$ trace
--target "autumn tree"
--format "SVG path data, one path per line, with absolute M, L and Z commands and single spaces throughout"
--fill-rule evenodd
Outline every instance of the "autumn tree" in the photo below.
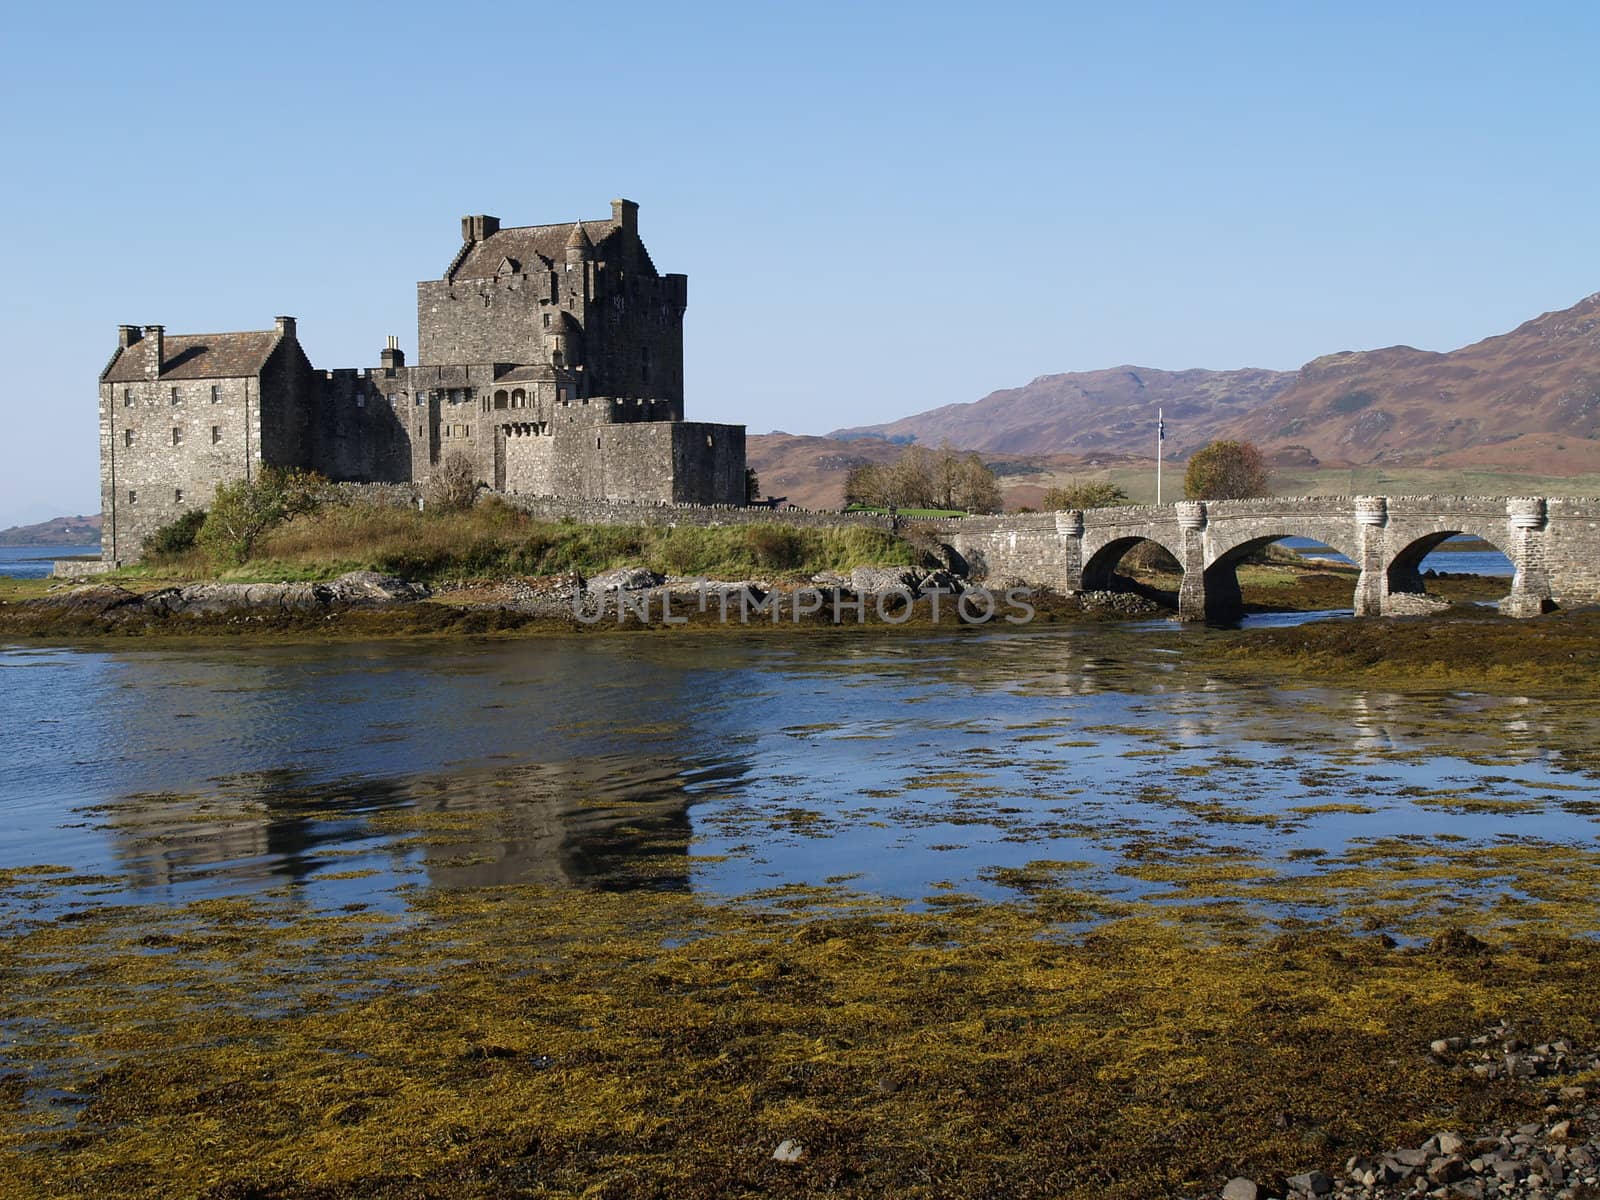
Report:
M 1211 443 L 1190 457 L 1185 474 L 1184 485 L 1186 497 L 1196 500 L 1248 499 L 1268 495 L 1270 473 L 1259 449 L 1253 443 L 1225 440 Z

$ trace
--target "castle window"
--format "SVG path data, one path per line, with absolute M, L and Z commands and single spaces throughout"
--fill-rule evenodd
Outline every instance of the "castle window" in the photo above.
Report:
M 179 427 L 172 427 L 172 446 L 178 446 L 182 444 L 183 436 L 183 430 Z
M 131 505 L 136 505 L 138 501 L 138 494 L 136 490 L 130 489 L 128 493 L 128 503 Z
M 184 499 L 184 493 L 182 488 L 176 488 L 174 491 L 174 502 L 177 504 L 181 504 Z
M 556 350 L 552 352 L 552 362 L 555 367 L 559 368 L 564 366 L 564 353 L 560 350 Z
M 711 435 L 707 435 L 706 440 L 706 444 L 708 448 L 713 447 L 714 443 L 713 437 Z
M 395 407 L 397 402 L 395 394 L 389 394 L 387 397 L 387 401 L 391 407 Z
M 170 388 L 170 405 L 175 406 L 180 405 L 180 392 L 178 387 L 174 386 Z
M 221 385 L 212 385 L 210 389 L 210 402 L 213 404 L 219 403 L 221 399 Z
M 543 313 L 543 327 L 548 330 L 551 326 L 551 315 L 548 313 Z
M 417 436 L 420 438 L 425 436 L 425 427 L 420 423 L 417 428 Z
M 123 394 L 123 401 L 124 407 L 131 407 L 133 403 L 133 397 L 132 390 L 125 388 Z
M 355 403 L 357 408 L 364 408 L 365 400 L 365 394 L 358 392 L 355 397 Z
M 125 447 L 132 446 L 134 439 L 134 431 L 131 429 L 124 429 L 123 434 L 124 443 Z
M 222 439 L 222 426 L 211 426 L 211 440 L 213 445 L 219 444 Z
M 463 436 L 470 438 L 471 435 L 470 430 L 470 425 L 463 425 Z

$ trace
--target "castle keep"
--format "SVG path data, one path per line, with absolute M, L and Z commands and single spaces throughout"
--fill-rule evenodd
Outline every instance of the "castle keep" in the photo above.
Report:
M 273 330 L 170 336 L 161 325 L 119 327 L 117 349 L 99 379 L 103 556 L 111 562 L 135 560 L 144 537 L 189 509 L 208 506 L 217 484 L 251 477 L 263 464 L 313 470 L 339 482 L 423 482 L 448 456 L 465 455 L 480 481 L 503 493 L 576 499 L 742 506 L 746 500 L 744 427 L 684 421 L 682 323 L 687 301 L 687 276 L 659 273 L 638 235 L 636 203 L 618 199 L 608 219 L 509 229 L 485 214 L 462 218 L 462 244 L 440 279 L 418 283 L 418 363 L 409 366 L 394 337 L 371 368 L 316 370 L 300 347 L 294 318 L 277 317 Z

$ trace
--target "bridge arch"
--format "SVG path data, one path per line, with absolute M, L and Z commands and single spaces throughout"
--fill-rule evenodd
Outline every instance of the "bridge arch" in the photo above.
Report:
M 1421 532 L 1414 529 L 1397 529 L 1390 543 L 1397 546 L 1384 564 L 1386 591 L 1386 611 L 1399 614 L 1445 607 L 1449 603 L 1435 593 L 1430 593 L 1421 570 L 1422 562 L 1451 538 L 1460 535 L 1470 536 L 1505 555 L 1513 564 L 1513 575 L 1506 580 L 1507 594 L 1517 590 L 1522 582 L 1522 569 L 1512 551 L 1511 541 L 1504 526 L 1471 520 L 1449 522 L 1456 527 Z
M 1242 593 L 1237 574 L 1238 566 L 1249 557 L 1286 538 L 1296 537 L 1314 541 L 1344 556 L 1356 568 L 1363 561 L 1359 541 L 1353 539 L 1348 528 L 1329 529 L 1324 522 L 1267 524 L 1252 520 L 1245 529 L 1228 529 L 1228 523 L 1219 521 L 1211 526 L 1204 572 L 1204 591 L 1207 620 L 1226 621 L 1235 619 L 1243 613 Z M 1351 577 L 1352 609 L 1359 580 Z
M 1085 544 L 1081 586 L 1083 591 L 1118 591 L 1138 593 L 1166 606 L 1176 608 L 1178 604 L 1178 594 L 1147 585 L 1117 571 L 1125 556 L 1143 544 L 1159 547 L 1176 561 L 1178 574 L 1182 575 L 1184 555 L 1181 542 L 1175 544 L 1152 530 L 1129 531 L 1097 539 L 1095 549 Z

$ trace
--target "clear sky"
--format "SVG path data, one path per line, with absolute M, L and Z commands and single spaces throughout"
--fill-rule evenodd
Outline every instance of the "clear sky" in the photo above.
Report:
M 1600 6 L 1589 4 L 892 3 L 308 4 L 16 5 L 0 23 L 0 149 L 5 167 L 0 346 L 8 376 L 0 451 L 0 523 L 97 508 L 96 377 L 113 348 L 117 323 L 163 323 L 172 333 L 261 328 L 290 313 L 318 367 L 371 365 L 390 332 L 415 354 L 415 281 L 439 276 L 458 246 L 461 214 L 486 211 L 516 225 L 606 216 L 614 195 L 641 203 L 641 230 L 660 269 L 688 273 L 687 402 L 690 417 L 812 433 L 967 400 L 1050 373 L 1116 365 L 1292 368 L 1322 352 L 1394 344 L 1451 349 L 1600 290 L 1597 238 Z

